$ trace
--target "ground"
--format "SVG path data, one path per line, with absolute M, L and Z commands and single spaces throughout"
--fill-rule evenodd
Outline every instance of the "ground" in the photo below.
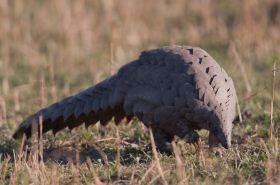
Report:
M 279 126 L 280 117 L 279 94 L 279 82 L 280 22 L 280 4 L 277 0 L 245 1 L 189 1 L 179 0 L 175 2 L 166 0 L 159 1 L 137 0 L 126 1 L 118 0 L 69 1 L 43 0 L 29 0 L 27 4 L 21 1 L 0 0 L 0 162 L 0 183 L 5 184 L 92 184 L 176 184 L 276 184 L 280 183 Z M 170 156 L 158 153 L 159 164 L 152 149 L 149 131 L 136 119 L 128 124 L 121 124 L 117 127 L 113 121 L 104 128 L 97 124 L 87 129 L 82 126 L 71 131 L 66 129 L 56 134 L 47 133 L 40 142 L 40 147 L 34 142 L 29 142 L 30 150 L 20 151 L 21 142 L 12 139 L 11 135 L 21 121 L 33 112 L 58 100 L 88 87 L 117 71 L 120 66 L 136 58 L 143 50 L 173 44 L 180 44 L 198 46 L 209 52 L 234 80 L 244 121 L 240 123 L 238 118 L 234 124 L 232 147 L 225 151 L 223 158 L 209 152 L 207 140 L 208 136 L 207 131 L 199 131 L 202 143 L 201 153 L 195 153 L 195 147 L 177 139 L 176 144 L 179 154 Z M 272 139 L 270 138 L 271 112 L 273 116 L 274 130 Z M 273 66 L 276 62 L 275 87 L 273 89 Z M 274 102 L 272 111 L 270 102 Z

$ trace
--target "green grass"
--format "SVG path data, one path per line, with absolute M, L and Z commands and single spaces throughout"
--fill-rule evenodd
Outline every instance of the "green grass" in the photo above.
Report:
M 94 0 L 90 1 L 59 1 L 31 0 L 27 4 L 16 0 L 10 3 L 0 2 L 0 150 L 0 184 L 88 184 L 102 182 L 106 184 L 163 184 L 156 165 L 148 131 L 137 119 L 128 125 L 122 124 L 118 127 L 111 123 L 104 129 L 97 124 L 86 130 L 83 125 L 71 132 L 67 129 L 54 135 L 48 133 L 43 136 L 43 162 L 38 160 L 38 151 L 33 149 L 20 153 L 17 149 L 21 144 L 10 138 L 19 123 L 25 118 L 42 107 L 86 88 L 115 72 L 122 65 L 137 58 L 142 50 L 172 44 L 182 44 L 198 46 L 207 50 L 232 77 L 235 83 L 242 112 L 248 111 L 253 115 L 242 123 L 236 123 L 233 130 L 232 147 L 226 151 L 223 159 L 208 151 L 208 131 L 199 131 L 202 141 L 202 151 L 200 155 L 194 154 L 196 148 L 177 139 L 177 145 L 182 153 L 180 157 L 185 167 L 181 170 L 186 177 L 181 184 L 276 184 L 280 182 L 279 131 L 280 112 L 279 75 L 277 70 L 275 91 L 274 120 L 276 126 L 275 139 L 269 140 L 272 70 L 275 60 L 279 66 L 280 40 L 280 13 L 276 11 L 275 18 L 268 17 L 272 8 L 280 5 L 277 1 L 243 2 L 233 2 L 216 0 L 212 2 L 179 0 L 175 2 L 163 1 L 124 1 L 119 0 L 109 1 Z M 178 166 L 174 155 L 170 156 L 158 153 L 164 177 L 168 184 L 180 184 Z M 252 91 L 247 98 L 246 84 L 240 70 L 240 66 L 236 61 L 239 56 L 245 69 Z M 117 158 L 117 127 L 121 138 L 120 151 L 120 165 Z M 236 47 L 237 55 L 231 50 Z M 29 146 L 35 146 L 29 141 Z

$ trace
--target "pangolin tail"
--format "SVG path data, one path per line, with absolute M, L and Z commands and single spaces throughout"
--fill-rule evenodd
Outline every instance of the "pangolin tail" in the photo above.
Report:
M 24 135 L 28 138 L 30 138 L 34 131 L 33 127 L 38 128 L 41 124 L 43 133 L 52 130 L 54 134 L 66 127 L 72 129 L 84 123 L 86 127 L 99 121 L 102 125 L 106 125 L 114 116 L 114 118 L 117 125 L 122 119 L 126 117 L 125 113 L 122 107 L 122 95 L 120 91 L 116 88 L 116 76 L 112 76 L 96 85 L 85 90 L 73 96 L 68 97 L 64 99 L 59 102 L 53 104 L 48 107 L 42 109 L 36 113 L 30 116 L 25 120 L 21 123 L 13 135 L 13 138 L 17 139 Z M 37 129 L 35 133 L 39 130 Z

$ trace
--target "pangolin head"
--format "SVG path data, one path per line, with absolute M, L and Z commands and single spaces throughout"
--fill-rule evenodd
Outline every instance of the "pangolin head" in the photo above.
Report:
M 232 121 L 227 119 L 219 119 L 219 117 L 218 116 L 214 116 L 212 120 L 211 118 L 210 131 L 211 132 L 212 132 L 223 147 L 227 149 L 231 146 L 232 127 Z

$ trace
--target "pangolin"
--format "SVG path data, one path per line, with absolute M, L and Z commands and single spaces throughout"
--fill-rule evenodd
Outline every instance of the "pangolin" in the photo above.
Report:
M 189 143 L 195 143 L 199 141 L 199 136 L 195 130 L 204 129 L 209 130 L 209 146 L 229 148 L 231 144 L 232 121 L 234 120 L 237 100 L 235 88 L 232 80 L 224 70 L 207 52 L 197 47 L 174 45 L 142 52 L 138 59 L 127 64 L 120 68 L 116 74 L 85 90 L 72 96 L 67 97 L 60 101 L 40 110 L 23 121 L 14 133 L 13 137 L 18 138 L 24 135 L 28 138 L 30 137 L 33 123 L 38 124 L 41 119 L 43 133 L 51 130 L 55 133 L 67 127 L 71 129 L 84 123 L 86 127 L 100 121 L 100 125 L 105 125 L 114 118 L 116 124 L 120 123 L 122 119 L 130 120 L 134 117 L 138 118 L 141 122 L 152 130 L 157 148 L 161 152 L 165 152 L 170 150 L 170 142 L 177 136 Z

